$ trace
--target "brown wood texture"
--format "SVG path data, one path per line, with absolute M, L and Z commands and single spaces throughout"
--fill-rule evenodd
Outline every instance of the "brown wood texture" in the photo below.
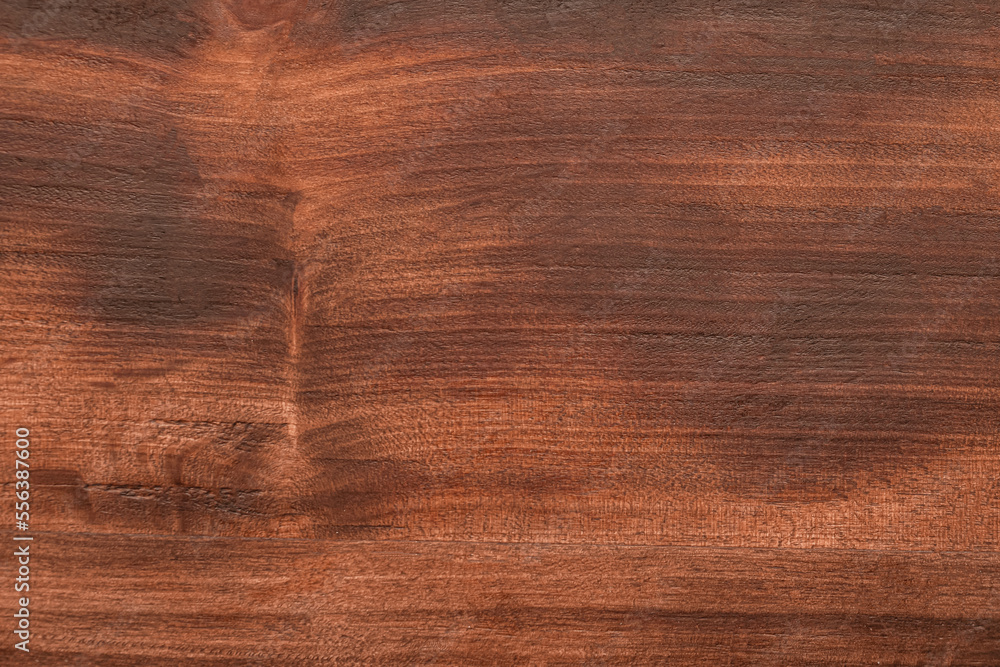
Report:
M 1000 4 L 970 0 L 800 1 L 403 0 L 12 0 L 0 8 L 0 420 L 4 441 L 3 538 L 13 537 L 14 429 L 32 429 L 32 653 L 13 649 L 14 559 L 0 583 L 0 663 L 62 665 L 533 665 L 1000 665 L 1000 84 Z

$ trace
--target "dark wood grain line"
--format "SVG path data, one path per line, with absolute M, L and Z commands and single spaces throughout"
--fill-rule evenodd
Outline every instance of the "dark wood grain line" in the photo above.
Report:
M 633 664 L 637 662 L 679 661 L 691 664 L 750 664 L 774 659 L 812 665 L 937 664 L 991 665 L 1000 655 L 1000 620 L 998 613 L 1000 562 L 995 554 L 901 554 L 824 551 L 557 545 L 482 545 L 443 543 L 269 541 L 46 534 L 37 543 L 46 563 L 39 571 L 38 613 L 40 660 L 124 665 L 126 660 L 184 660 L 186 664 L 295 664 L 375 662 L 441 664 Z M 90 581 L 88 597 L 77 595 L 78 581 Z

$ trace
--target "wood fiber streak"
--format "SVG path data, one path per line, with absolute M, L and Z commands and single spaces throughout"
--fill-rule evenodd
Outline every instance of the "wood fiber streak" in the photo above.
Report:
M 39 640 L 53 664 L 72 664 L 73 658 L 113 665 L 156 664 L 253 664 L 279 655 L 278 664 L 620 664 L 680 662 L 686 664 L 992 664 L 1000 634 L 1000 558 L 997 554 L 919 553 L 828 550 L 685 548 L 676 547 L 375 541 L 371 542 L 231 539 L 62 534 L 46 536 L 46 571 L 38 611 L 47 621 Z M 81 600 L 78 589 L 80 580 L 90 581 L 94 592 Z
M 1000 665 L 1000 180 L 1000 7 L 988 2 L 859 1 L 356 0 L 12 0 L 0 8 L 0 427 L 10 452 L 16 427 L 31 428 L 37 650 L 27 657 L 0 643 L 0 664 L 389 664 Z M 11 465 L 0 509 L 13 516 Z M 0 616 L 14 612 L 14 593 L 0 596 Z

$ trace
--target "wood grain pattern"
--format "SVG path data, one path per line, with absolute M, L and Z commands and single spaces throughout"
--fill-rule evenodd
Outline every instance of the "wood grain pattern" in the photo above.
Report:
M 1000 207 L 1000 8 L 982 2 L 896 2 L 404 0 L 13 1 L 0 6 L 0 357 L 0 424 L 12 450 L 14 428 L 31 427 L 37 561 L 36 651 L 25 657 L 0 644 L 0 661 L 11 664 L 635 664 L 1000 665 Z M 0 597 L 0 613 L 13 612 L 14 593 Z
M 52 535 L 45 563 L 60 574 L 40 601 L 40 612 L 61 619 L 38 638 L 54 660 L 92 660 L 97 651 L 105 664 L 161 663 L 222 664 L 276 661 L 280 664 L 622 664 L 680 662 L 686 664 L 991 664 L 1000 633 L 996 617 L 998 564 L 993 554 L 941 554 L 810 549 L 739 549 L 629 546 L 377 541 L 213 539 L 172 537 Z M 85 598 L 63 577 L 94 582 L 94 592 Z

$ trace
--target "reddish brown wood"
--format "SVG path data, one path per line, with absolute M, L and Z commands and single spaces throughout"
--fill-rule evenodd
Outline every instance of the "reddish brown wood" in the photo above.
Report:
M 92 535 L 50 537 L 45 566 L 59 573 L 40 600 L 39 613 L 54 613 L 62 624 L 45 627 L 38 639 L 54 660 L 91 659 L 100 650 L 102 664 L 189 660 L 196 664 L 266 663 L 285 664 L 661 664 L 669 660 L 689 664 L 991 664 L 1000 633 L 996 617 L 998 562 L 992 554 L 942 554 L 811 549 L 739 549 L 630 546 L 377 541 L 373 542 Z M 70 579 L 91 581 L 92 592 L 82 599 Z
M 359 1 L 17 2 L 0 7 L 0 309 L 0 426 L 12 453 L 14 428 L 32 429 L 33 526 L 37 536 L 37 664 L 656 664 L 1000 665 L 1000 484 L 1000 191 L 997 187 L 999 15 L 990 3 L 848 2 Z M 0 644 L 2 662 L 23 663 L 9 644 Z M 14 499 L 8 487 L 2 505 L 11 525 Z M 8 591 L 0 609 L 10 619 L 16 596 Z

